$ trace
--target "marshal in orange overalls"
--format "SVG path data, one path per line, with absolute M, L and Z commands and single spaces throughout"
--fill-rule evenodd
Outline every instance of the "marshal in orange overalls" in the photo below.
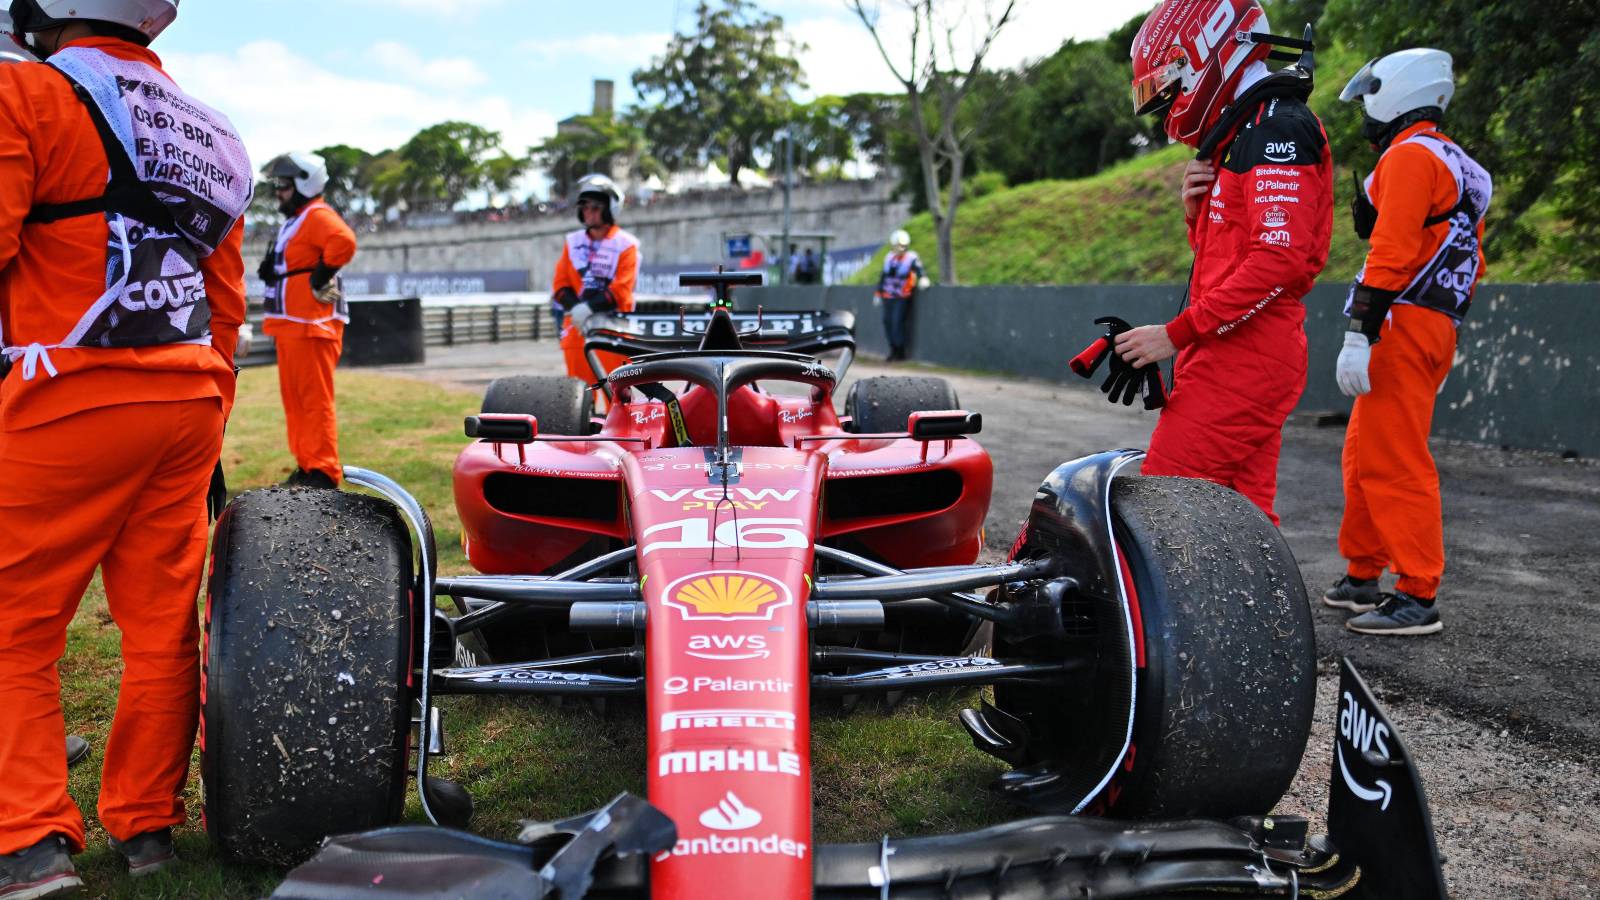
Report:
M 1338 540 L 1351 577 L 1370 581 L 1390 568 L 1398 575 L 1395 589 L 1420 599 L 1435 598 L 1445 566 L 1439 479 L 1428 445 L 1435 399 L 1454 361 L 1456 330 L 1482 272 L 1483 208 L 1451 217 L 1463 199 L 1463 186 L 1448 160 L 1472 177 L 1474 165 L 1427 120 L 1400 131 L 1382 157 L 1366 187 L 1377 215 L 1360 284 L 1398 294 L 1371 354 L 1369 368 L 1371 391 L 1356 398 L 1342 455 L 1345 507 Z M 1448 241 L 1457 246 L 1459 259 L 1445 260 Z
M 64 651 L 67 628 L 97 568 L 101 572 L 111 615 L 121 631 L 124 667 L 115 717 L 105 751 L 98 814 L 108 833 L 122 840 L 186 821 L 182 797 L 198 716 L 198 624 L 196 603 L 207 536 L 206 494 L 234 394 L 233 353 L 244 314 L 242 230 L 237 217 L 206 221 L 218 243 L 198 260 L 198 276 L 180 252 L 161 258 L 114 295 L 108 285 L 109 213 L 76 214 L 48 222 L 25 222 L 35 207 L 97 198 L 108 190 L 108 157 L 89 114 L 63 77 L 40 63 L 0 66 L 0 336 L 15 364 L 0 386 L 0 672 L 0 853 L 11 853 L 57 833 L 81 851 L 85 824 L 68 794 L 58 662 Z M 157 79 L 161 62 L 149 50 L 111 37 L 73 40 L 59 53 L 102 66 L 139 62 Z M 201 283 L 209 313 L 209 337 L 119 346 L 117 325 L 142 316 L 154 334 L 170 323 L 181 333 L 205 331 L 194 292 Z M 125 312 L 106 328 L 104 342 L 75 338 L 103 295 L 115 296 Z M 219 166 L 210 175 L 231 185 L 240 216 L 254 176 L 239 145 L 239 171 Z M 129 237 L 139 249 L 155 237 Z
M 289 447 L 300 471 L 324 473 L 336 485 L 342 480 L 338 447 L 333 373 L 342 351 L 342 339 L 348 316 L 342 304 L 323 304 L 313 294 L 309 273 L 320 263 L 330 269 L 342 268 L 354 257 L 357 247 L 354 233 L 334 209 L 317 196 L 287 220 L 279 230 L 276 249 L 287 275 L 276 287 L 281 308 L 268 308 L 262 330 L 275 341 L 281 397 L 285 413 Z
M 567 298 L 564 302 L 570 310 L 575 303 L 588 303 L 594 311 L 631 312 L 634 308 L 634 295 L 639 269 L 639 240 L 612 223 L 599 238 L 591 237 L 587 229 L 580 229 L 567 234 L 552 284 L 552 295 Z M 590 382 L 596 377 L 585 357 L 583 333 L 569 318 L 560 339 L 568 375 Z M 610 371 L 625 361 L 620 355 L 605 353 L 600 359 L 603 371 Z

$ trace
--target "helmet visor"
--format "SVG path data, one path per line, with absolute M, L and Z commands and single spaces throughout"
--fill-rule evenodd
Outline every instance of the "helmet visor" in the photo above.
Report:
M 1182 58 L 1177 58 L 1133 81 L 1131 88 L 1133 107 L 1135 115 L 1144 115 L 1156 112 L 1172 102 L 1177 96 L 1184 67 Z
M 1345 102 L 1353 102 L 1377 92 L 1381 86 L 1381 79 L 1372 73 L 1377 60 L 1373 59 L 1361 68 L 1346 85 L 1339 96 L 1339 100 Z

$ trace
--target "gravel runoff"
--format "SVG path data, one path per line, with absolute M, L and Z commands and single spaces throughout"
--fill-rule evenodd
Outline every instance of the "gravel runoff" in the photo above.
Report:
M 1445 639 L 1352 641 L 1329 610 L 1316 606 L 1322 652 L 1348 652 L 1355 658 L 1418 761 L 1428 793 L 1450 893 L 1457 898 L 1585 898 L 1600 895 L 1600 681 L 1594 677 L 1600 624 L 1593 615 L 1599 559 L 1588 520 L 1597 516 L 1600 468 L 1590 463 L 1441 442 L 1435 448 L 1444 484 L 1450 570 L 1445 599 L 1472 599 L 1446 609 Z M 984 442 L 996 464 L 995 492 L 988 524 L 989 553 L 1005 552 L 1041 476 L 1059 461 L 1110 447 L 1144 446 L 1156 416 L 1108 405 L 1097 393 L 1054 384 L 859 361 L 849 375 L 942 374 L 956 386 L 965 405 L 986 414 Z M 1341 503 L 1336 462 L 1341 431 L 1292 423 L 1286 434 L 1279 509 L 1314 596 L 1340 572 L 1331 536 Z M 562 360 L 553 341 L 432 348 L 426 365 L 384 367 L 392 373 L 476 391 L 501 374 L 559 374 Z M 1322 661 L 1316 723 L 1299 775 L 1279 811 L 1307 815 L 1320 827 L 1329 783 L 1338 676 L 1330 654 Z M 1557 626 L 1541 630 L 1529 617 L 1526 598 L 1504 590 L 1508 578 L 1563 603 Z M 1504 539 L 1509 532 L 1555 548 L 1550 559 L 1525 561 Z M 1517 630 L 1496 629 L 1496 616 L 1454 617 L 1498 602 Z M 1522 511 L 1530 486 L 1549 496 L 1543 510 Z

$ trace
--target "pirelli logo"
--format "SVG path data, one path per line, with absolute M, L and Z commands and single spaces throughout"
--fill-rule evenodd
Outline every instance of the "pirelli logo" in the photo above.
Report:
M 661 719 L 661 731 L 725 728 L 740 728 L 794 731 L 796 718 L 793 713 L 746 709 L 712 709 L 706 710 L 664 713 Z

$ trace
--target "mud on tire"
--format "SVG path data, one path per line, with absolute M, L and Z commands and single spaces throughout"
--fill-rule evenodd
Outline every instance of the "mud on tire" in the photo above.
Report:
M 536 416 L 540 433 L 563 435 L 584 435 L 590 433 L 593 399 L 582 380 L 566 376 L 532 376 L 518 375 L 495 379 L 487 387 L 481 407 L 482 413 L 523 414 Z
M 1113 482 L 1112 496 L 1116 538 L 1131 571 L 1141 613 L 1146 665 L 1139 673 L 1132 770 L 1122 774 L 1111 813 L 1120 816 L 1218 817 L 1268 813 L 1282 797 L 1297 772 L 1310 730 L 1315 698 L 1315 635 L 1302 577 L 1287 542 L 1259 509 L 1238 493 L 1206 481 L 1164 477 L 1128 477 Z
M 876 376 L 854 382 L 846 398 L 844 414 L 852 418 L 851 431 L 862 434 L 905 432 L 909 413 L 921 411 L 955 409 L 960 407 L 956 391 L 943 378 L 906 376 Z
M 308 856 L 326 835 L 364 830 L 394 823 L 401 815 L 406 787 L 412 694 L 410 689 L 412 556 L 410 537 L 396 508 L 379 498 L 337 491 L 268 489 L 244 493 L 229 506 L 217 524 L 207 599 L 201 740 L 206 830 L 228 858 L 288 866 Z

